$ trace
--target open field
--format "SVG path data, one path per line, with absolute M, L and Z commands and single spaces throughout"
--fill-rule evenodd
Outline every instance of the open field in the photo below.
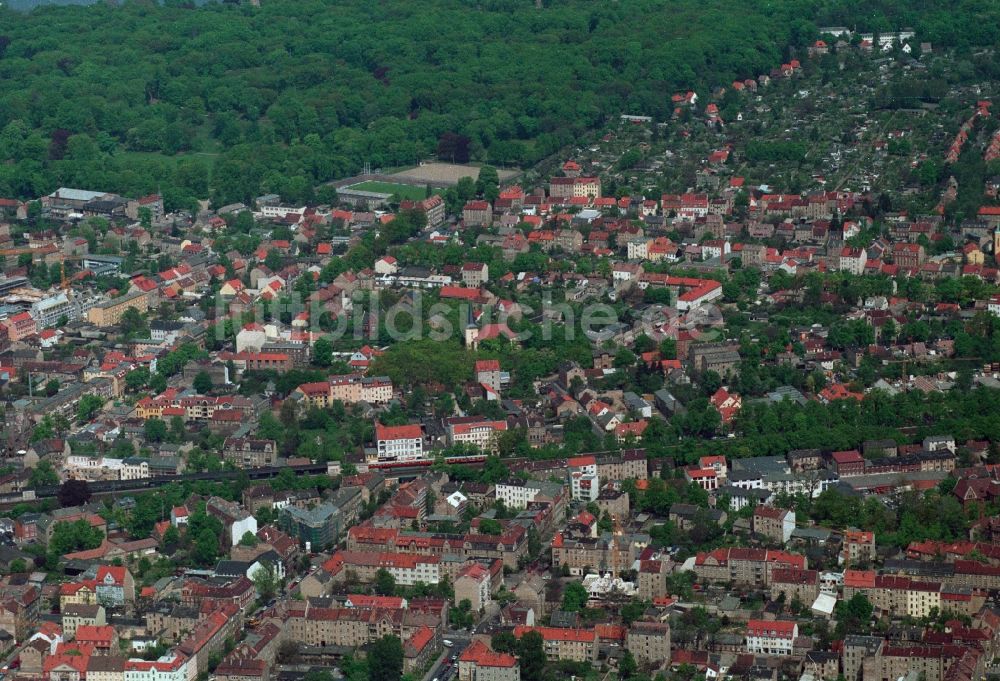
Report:
M 409 181 L 417 181 L 451 186 L 457 184 L 462 177 L 478 178 L 479 167 L 470 165 L 431 162 L 392 174 L 393 177 L 404 178 Z M 517 170 L 497 169 L 501 184 L 519 175 L 521 171 Z

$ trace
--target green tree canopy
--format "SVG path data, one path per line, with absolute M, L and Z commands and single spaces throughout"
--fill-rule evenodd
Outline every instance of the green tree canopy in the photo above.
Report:
M 398 681 L 402 676 L 404 652 L 400 639 L 394 636 L 384 636 L 373 643 L 368 656 L 368 681 Z

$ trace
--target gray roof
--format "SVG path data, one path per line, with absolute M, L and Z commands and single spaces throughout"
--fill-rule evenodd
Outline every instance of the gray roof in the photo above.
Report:
M 246 561 L 224 560 L 220 560 L 215 569 L 215 574 L 223 576 L 244 576 L 252 563 Z
M 728 497 L 755 499 L 762 502 L 772 497 L 772 491 L 762 488 L 756 488 L 746 489 L 730 485 L 725 485 L 716 491 L 716 496 L 730 496 Z M 754 475 L 748 475 L 743 479 L 753 479 Z M 732 479 L 732 474 L 729 478 Z
M 956 567 L 952 564 L 936 561 L 924 561 L 905 559 L 887 559 L 884 565 L 886 572 L 916 576 L 927 576 L 944 577 L 953 575 Z
M 528 488 L 537 489 L 543 494 L 550 497 L 558 496 L 563 490 L 563 484 L 547 481 L 528 481 L 524 486 Z
M 339 196 L 378 199 L 386 199 L 391 198 L 392 194 L 354 189 L 350 187 L 346 187 L 338 189 Z
M 107 192 L 92 191 L 61 187 L 49 196 L 66 200 L 83 201 L 90 201 L 105 195 Z
M 792 530 L 791 537 L 805 540 L 826 541 L 831 537 L 831 531 L 821 528 L 796 528 Z
M 847 485 L 856 490 L 880 486 L 885 486 L 916 481 L 939 481 L 949 477 L 949 473 L 942 471 L 916 471 L 903 473 L 897 472 L 865 475 L 842 478 L 840 482 Z
M 869 654 L 873 654 L 879 647 L 883 641 L 882 637 L 860 635 L 849 635 L 845 637 L 844 644 L 847 647 L 864 647 Z
M 333 516 L 340 513 L 340 509 L 331 504 L 325 503 L 317 506 L 311 509 L 306 509 L 295 506 L 289 506 L 283 509 L 283 512 L 291 516 L 294 520 L 309 525 L 318 525 L 326 523 Z
M 806 403 L 806 399 L 802 393 L 792 386 L 781 386 L 767 394 L 767 399 L 771 402 L 777 403 L 782 401 L 787 398 L 790 401 L 804 406 Z
M 785 457 L 779 456 L 771 456 L 767 457 L 757 457 L 741 459 L 734 459 L 732 466 L 733 470 L 738 471 L 755 472 L 760 474 L 782 472 L 786 471 L 788 467 Z

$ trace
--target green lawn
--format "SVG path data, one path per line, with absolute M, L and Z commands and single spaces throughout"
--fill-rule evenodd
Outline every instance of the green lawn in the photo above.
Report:
M 418 185 L 410 185 L 377 181 L 367 181 L 352 185 L 349 187 L 356 190 L 397 195 L 400 199 L 421 200 L 426 198 L 426 188 Z M 433 193 L 438 194 L 441 190 L 433 189 Z

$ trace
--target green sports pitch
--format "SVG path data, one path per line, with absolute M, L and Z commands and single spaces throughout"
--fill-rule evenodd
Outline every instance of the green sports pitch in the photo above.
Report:
M 426 187 L 417 185 L 413 185 L 376 181 L 366 181 L 349 186 L 349 188 L 355 190 L 379 193 L 394 194 L 401 199 L 420 200 L 426 198 Z M 441 192 L 437 188 L 432 190 L 435 195 Z

